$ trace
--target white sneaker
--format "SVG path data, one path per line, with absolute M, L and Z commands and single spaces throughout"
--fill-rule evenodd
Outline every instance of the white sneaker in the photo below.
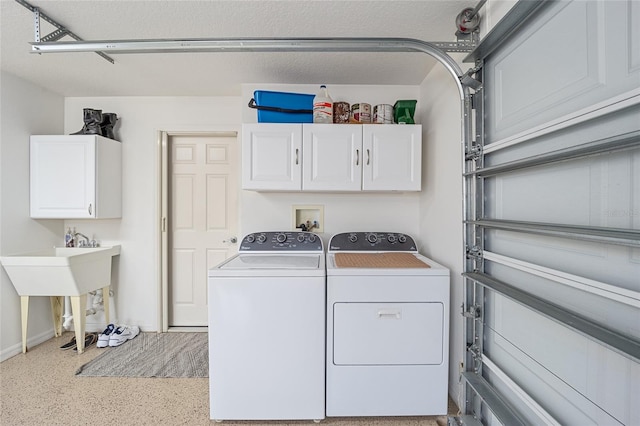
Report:
M 97 348 L 104 348 L 108 346 L 109 346 L 110 337 L 113 333 L 115 329 L 115 325 L 113 324 L 109 324 L 103 332 L 98 336 L 98 340 L 96 344 Z
M 118 346 L 122 344 L 128 340 L 132 339 L 138 335 L 140 331 L 138 326 L 128 326 L 124 325 L 116 328 L 111 334 L 109 338 L 109 346 L 114 347 Z

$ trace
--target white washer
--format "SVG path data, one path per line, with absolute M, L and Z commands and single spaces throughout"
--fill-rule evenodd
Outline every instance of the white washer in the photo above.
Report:
M 301 419 L 320 420 L 325 417 L 325 342 L 326 282 L 324 249 L 321 239 L 315 234 L 307 232 L 260 232 L 246 235 L 242 240 L 238 254 L 208 271 L 209 336 L 210 418 L 216 420 L 272 420 Z
M 326 416 L 382 416 L 443 415 L 447 413 L 448 387 L 449 305 L 449 269 L 419 254 L 413 238 L 404 234 L 381 232 L 353 232 L 334 235 L 330 241 L 327 256 L 327 343 Z

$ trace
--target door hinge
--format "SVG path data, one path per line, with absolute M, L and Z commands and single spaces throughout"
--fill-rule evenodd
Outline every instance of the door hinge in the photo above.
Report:
M 473 344 L 469 346 L 468 345 L 467 350 L 471 355 L 474 364 L 473 369 L 476 374 L 479 374 L 482 364 L 482 352 L 481 348 L 477 345 Z
M 483 86 L 482 82 L 471 76 L 481 69 L 482 65 L 478 65 L 472 68 L 471 68 L 465 73 L 459 77 L 460 81 L 462 85 L 467 86 L 476 91 L 481 90 Z
M 478 160 L 481 156 L 483 151 L 481 145 L 474 141 L 473 140 L 471 148 L 466 149 L 465 155 L 465 159 L 468 160 Z
M 167 231 L 166 227 L 166 223 L 167 223 L 166 217 L 163 217 L 162 219 L 162 223 L 161 228 L 162 226 L 162 232 L 166 232 Z
M 471 246 L 473 247 L 467 247 L 466 252 L 466 254 L 467 258 L 476 260 L 477 261 L 481 261 L 483 258 L 483 251 L 480 247 L 476 246 Z
M 481 317 L 482 309 L 480 305 L 476 304 L 472 305 L 471 304 L 465 312 L 464 308 L 464 305 L 461 306 L 461 311 L 462 309 L 461 315 L 466 318 L 477 319 Z

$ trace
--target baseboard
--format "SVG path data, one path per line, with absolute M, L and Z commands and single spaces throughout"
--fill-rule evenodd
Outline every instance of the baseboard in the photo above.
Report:
M 53 329 L 52 329 L 34 336 L 27 339 L 27 348 L 30 348 L 49 340 L 54 337 L 54 333 Z M 0 363 L 14 356 L 22 353 L 22 343 L 21 341 L 13 345 L 0 351 Z
M 183 327 L 169 327 L 168 332 L 207 332 L 209 327 L 205 326 L 200 327 L 192 326 L 185 326 Z

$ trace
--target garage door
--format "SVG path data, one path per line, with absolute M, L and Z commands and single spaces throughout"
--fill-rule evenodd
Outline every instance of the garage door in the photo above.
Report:
M 465 171 L 466 196 L 465 231 L 467 253 L 464 315 L 467 350 L 463 415 L 449 421 L 468 424 L 640 425 L 640 178 L 640 25 L 640 1 L 582 1 L 519 2 L 467 59 L 480 66 L 476 77 L 484 86 L 474 94 L 476 144 L 468 149 Z

